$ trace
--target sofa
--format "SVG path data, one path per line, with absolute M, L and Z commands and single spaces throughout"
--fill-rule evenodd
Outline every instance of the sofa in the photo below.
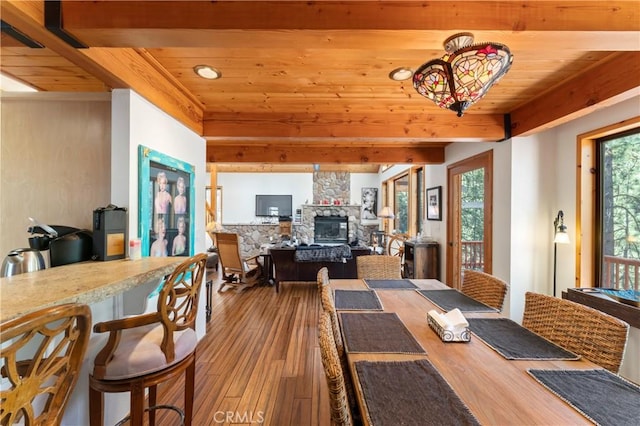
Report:
M 350 247 L 351 258 L 311 261 L 299 261 L 300 256 L 296 256 L 296 247 L 284 247 L 282 248 L 271 248 L 269 251 L 274 270 L 274 276 L 276 291 L 279 291 L 279 283 L 282 281 L 316 281 L 318 269 L 327 266 L 330 278 L 337 279 L 357 278 L 356 256 L 371 255 L 371 249 L 364 247 Z M 300 250 L 314 250 L 313 246 L 306 248 L 300 248 Z

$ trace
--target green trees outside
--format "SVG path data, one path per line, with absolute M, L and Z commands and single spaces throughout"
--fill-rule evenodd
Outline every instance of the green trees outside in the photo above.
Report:
M 634 259 L 640 259 L 640 131 L 635 133 L 626 135 L 601 143 L 601 162 L 602 166 L 601 181 L 601 189 L 602 221 L 603 254 L 613 256 Z
M 462 174 L 462 194 L 461 199 L 462 203 L 461 222 L 461 235 L 462 241 L 483 241 L 484 237 L 484 169 L 477 169 Z

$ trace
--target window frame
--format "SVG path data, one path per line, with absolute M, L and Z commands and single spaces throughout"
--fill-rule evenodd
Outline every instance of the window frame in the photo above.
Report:
M 634 129 L 640 128 L 640 115 L 633 118 L 585 133 L 577 135 L 577 156 L 578 162 L 576 172 L 577 176 L 576 205 L 576 262 L 575 267 L 576 287 L 588 288 L 598 286 L 600 281 L 600 243 L 599 238 L 600 234 L 598 212 L 599 206 L 596 192 L 599 187 L 599 177 L 596 171 L 599 166 L 598 159 L 598 141 L 617 134 L 622 134 Z

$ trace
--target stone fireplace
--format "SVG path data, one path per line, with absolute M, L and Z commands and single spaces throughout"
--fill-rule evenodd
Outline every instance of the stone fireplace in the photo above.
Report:
M 313 172 L 313 203 L 302 205 L 300 223 L 294 224 L 295 232 L 298 238 L 303 242 L 326 244 L 353 243 L 357 241 L 361 245 L 368 245 L 371 231 L 377 229 L 377 225 L 362 225 L 360 219 L 361 205 L 349 205 L 350 197 L 350 172 Z M 321 224 L 321 229 L 315 230 L 319 219 Z
M 347 244 L 349 241 L 349 227 L 348 218 L 344 216 L 316 216 L 314 220 L 314 242 L 322 244 Z

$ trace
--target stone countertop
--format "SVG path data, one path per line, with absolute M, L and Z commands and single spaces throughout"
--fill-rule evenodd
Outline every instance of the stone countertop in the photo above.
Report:
M 46 307 L 67 303 L 82 303 L 89 304 L 103 300 L 153 280 L 160 279 L 174 270 L 177 265 L 184 261 L 185 257 L 148 257 L 137 260 L 91 261 L 56 267 L 34 272 L 21 274 L 10 277 L 0 278 L 0 324 L 8 320 Z

